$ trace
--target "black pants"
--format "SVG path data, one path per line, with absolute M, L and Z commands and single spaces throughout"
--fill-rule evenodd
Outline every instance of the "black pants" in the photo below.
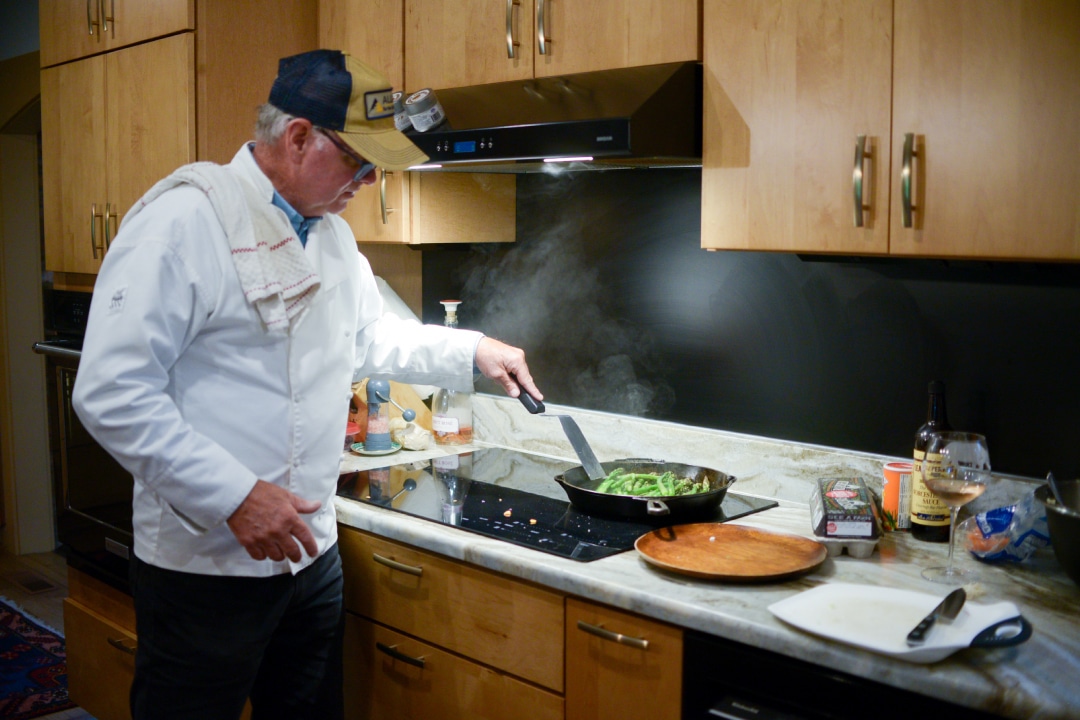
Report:
M 336 545 L 295 576 L 288 574 L 264 578 L 207 576 L 166 570 L 133 559 L 132 578 L 138 639 L 131 701 L 133 720 L 238 720 L 246 699 L 251 698 L 254 720 L 334 720 L 342 717 L 342 680 L 341 659 L 344 622 L 341 563 Z

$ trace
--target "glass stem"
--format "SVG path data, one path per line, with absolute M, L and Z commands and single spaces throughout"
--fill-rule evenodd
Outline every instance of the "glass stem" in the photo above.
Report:
M 958 514 L 959 506 L 950 506 L 950 513 L 949 549 L 946 574 L 951 574 L 953 570 L 954 534 L 955 534 L 956 521 Z

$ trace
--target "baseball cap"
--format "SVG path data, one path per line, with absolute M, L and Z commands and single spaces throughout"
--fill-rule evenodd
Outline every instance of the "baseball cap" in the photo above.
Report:
M 341 139 L 363 157 L 379 167 L 391 170 L 402 170 L 425 161 L 429 158 L 395 127 L 394 118 L 393 88 L 382 73 L 354 57 L 340 51 L 321 49 L 284 58 L 279 61 L 278 75 L 271 88 L 268 102 L 282 111 L 311 121 L 316 126 L 335 131 Z

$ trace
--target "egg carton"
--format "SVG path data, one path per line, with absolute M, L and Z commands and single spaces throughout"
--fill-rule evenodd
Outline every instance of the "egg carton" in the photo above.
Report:
M 837 557 L 846 551 L 851 558 L 863 559 L 871 556 L 881 538 L 867 539 L 843 538 L 823 538 L 816 538 L 825 545 L 828 557 Z

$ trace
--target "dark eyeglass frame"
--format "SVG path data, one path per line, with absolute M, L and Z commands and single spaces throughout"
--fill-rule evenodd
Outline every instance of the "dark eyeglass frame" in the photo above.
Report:
M 358 183 L 375 170 L 376 165 L 364 159 L 348 147 L 341 141 L 330 131 L 316 126 L 315 129 L 319 131 L 330 140 L 335 147 L 344 154 L 359 165 L 359 166 L 351 181 L 353 183 Z

